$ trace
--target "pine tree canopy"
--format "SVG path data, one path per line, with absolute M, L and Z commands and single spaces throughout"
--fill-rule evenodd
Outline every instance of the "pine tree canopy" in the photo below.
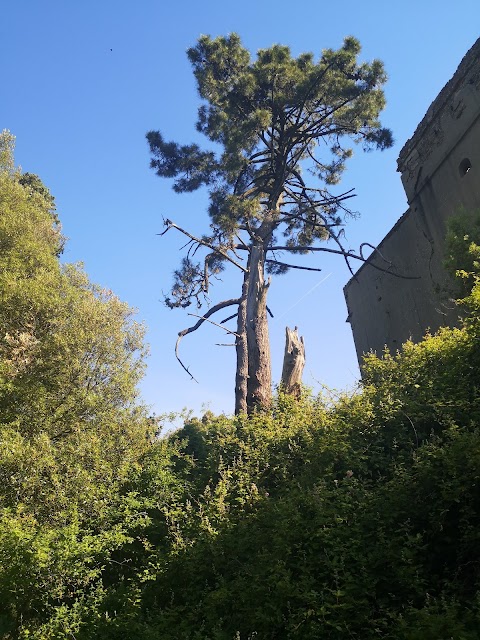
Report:
M 183 145 L 166 141 L 160 132 L 152 131 L 147 134 L 153 158 L 151 164 L 158 176 L 175 179 L 173 187 L 176 192 L 191 192 L 206 184 L 210 190 L 210 215 L 213 231 L 210 241 L 231 249 L 235 234 L 242 231 L 255 236 L 267 218 L 269 231 L 264 239 L 267 250 L 273 246 L 273 230 L 281 227 L 288 249 L 294 250 L 337 235 L 347 209 L 346 201 L 353 193 L 335 194 L 330 189 L 340 181 L 347 160 L 352 154 L 351 142 L 360 143 L 364 149 L 384 149 L 392 145 L 392 133 L 381 125 L 378 115 L 386 104 L 382 87 L 386 80 L 383 64 L 378 60 L 368 63 L 359 63 L 360 44 L 354 37 L 347 37 L 339 50 L 325 49 L 317 63 L 310 52 L 293 58 L 288 47 L 279 45 L 260 50 L 254 62 L 236 34 L 213 39 L 205 35 L 188 51 L 202 103 L 198 111 L 197 130 L 216 144 L 215 150 L 202 150 L 197 144 Z M 312 187 L 306 173 L 317 179 Z
M 225 37 L 202 36 L 188 52 L 201 100 L 196 127 L 212 144 L 208 150 L 196 144 L 183 145 L 165 140 L 159 131 L 146 134 L 152 155 L 151 166 L 161 178 L 174 178 L 173 189 L 178 193 L 194 191 L 203 186 L 209 189 L 210 233 L 199 238 L 167 219 L 165 232 L 174 227 L 189 238 L 187 255 L 174 275 L 173 291 L 165 300 L 168 307 L 187 307 L 194 301 L 200 306 L 207 300 L 210 281 L 230 262 L 243 272 L 244 282 L 241 296 L 218 303 L 208 311 L 209 315 L 227 306 L 238 304 L 236 337 L 237 357 L 236 411 L 240 412 L 254 404 L 269 405 L 271 382 L 266 300 L 270 279 L 265 280 L 264 273 L 283 274 L 290 268 L 322 270 L 282 261 L 284 253 L 305 254 L 315 251 L 329 251 L 343 256 L 351 272 L 350 259 L 365 259 L 344 247 L 342 236 L 345 218 L 352 212 L 347 206 L 354 190 L 342 191 L 337 190 L 354 142 L 366 149 L 384 149 L 392 145 L 392 133 L 381 125 L 378 115 L 386 104 L 382 88 L 387 76 L 379 60 L 368 63 L 359 62 L 360 44 L 354 37 L 347 37 L 339 50 L 325 49 L 317 63 L 310 52 L 292 58 L 289 47 L 277 45 L 259 51 L 254 61 L 235 33 Z M 208 251 L 202 263 L 192 260 L 200 247 Z M 179 333 L 179 338 L 198 328 L 198 324 Z M 331 240 L 335 246 L 327 248 L 320 242 Z

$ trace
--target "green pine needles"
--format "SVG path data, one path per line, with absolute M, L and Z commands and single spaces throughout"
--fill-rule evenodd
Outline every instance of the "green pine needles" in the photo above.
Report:
M 208 301 L 210 279 L 222 266 L 235 265 L 243 274 L 243 287 L 239 284 L 237 299 L 237 365 L 236 412 L 252 411 L 257 406 L 268 406 L 271 394 L 270 357 L 266 309 L 268 282 L 264 274 L 280 275 L 299 265 L 283 261 L 282 254 L 293 254 L 295 258 L 316 251 L 329 251 L 343 256 L 350 269 L 350 259 L 364 259 L 344 247 L 342 240 L 344 223 L 351 211 L 348 206 L 354 190 L 341 192 L 337 188 L 352 152 L 352 144 L 359 144 L 365 149 L 385 149 L 392 145 L 392 133 L 381 125 L 379 115 L 385 104 L 383 89 L 386 75 L 381 61 L 359 62 L 360 44 L 354 37 L 347 37 L 339 50 L 325 49 L 317 62 L 309 52 L 293 58 L 288 47 L 277 45 L 259 51 L 254 61 L 235 33 L 225 37 L 202 36 L 188 52 L 201 100 L 196 127 L 212 144 L 213 150 L 167 141 L 159 131 L 146 134 L 152 155 L 151 166 L 160 177 L 173 179 L 173 189 L 180 194 L 207 187 L 210 195 L 210 232 L 197 238 L 169 220 L 165 220 L 166 230 L 174 227 L 189 238 L 187 259 L 175 274 L 172 292 L 166 299 L 168 307 L 185 307 L 195 301 L 199 306 Z M 207 252 L 202 264 L 192 262 L 199 248 Z

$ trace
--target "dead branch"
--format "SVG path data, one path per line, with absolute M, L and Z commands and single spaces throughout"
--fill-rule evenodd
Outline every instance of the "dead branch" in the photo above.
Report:
M 383 255 L 378 248 L 371 244 L 367 242 L 365 242 L 360 245 L 359 249 L 359 253 L 362 258 L 366 260 L 368 260 L 371 256 L 364 258 L 363 253 L 363 247 L 365 246 L 370 248 L 380 256 L 384 261 L 390 265 L 392 265 L 391 261 L 387 260 Z
M 179 332 L 178 335 L 175 347 L 175 355 L 181 366 L 195 382 L 198 382 L 181 360 L 178 354 L 178 350 L 180 342 L 184 336 L 195 331 L 212 315 L 218 311 L 228 306 L 231 306 L 240 303 L 241 299 L 231 299 L 219 303 L 210 308 L 198 321 L 195 325 Z
M 219 249 L 210 243 L 202 239 L 196 237 L 191 234 L 170 220 L 168 219 L 164 219 L 164 224 L 166 228 L 162 233 L 156 234 L 161 236 L 165 235 L 171 228 L 175 228 L 193 241 L 210 249 L 227 260 L 245 273 L 248 270 L 236 261 L 232 258 L 225 252 Z
M 221 321 L 220 324 L 223 324 L 227 322 L 232 319 L 237 317 L 238 313 L 235 313 Z
M 380 271 L 402 279 L 407 279 L 411 280 L 416 279 L 420 279 L 420 276 L 408 276 L 397 273 L 393 271 L 389 268 L 385 269 L 369 261 L 370 257 L 365 258 L 361 255 L 357 255 L 352 251 L 347 251 L 343 249 L 334 249 L 326 247 L 304 246 L 297 247 L 279 246 L 275 246 L 273 247 L 268 247 L 268 251 L 275 251 L 302 252 L 306 251 L 319 252 L 324 252 L 342 255 L 347 259 L 350 258 L 366 263 L 368 262 L 372 267 Z M 382 256 L 381 257 L 392 266 L 391 263 Z
M 279 260 L 274 260 L 266 259 L 266 263 L 274 264 L 290 268 L 303 270 L 320 272 L 323 269 L 296 265 L 294 265 L 278 261 Z
M 325 218 L 325 217 L 320 215 L 321 219 L 322 219 L 325 226 L 329 232 L 330 236 L 339 248 L 339 254 L 343 256 L 348 269 L 352 276 L 352 277 L 356 277 L 354 273 L 349 262 L 348 252 L 345 251 L 341 243 L 337 234 L 333 231 L 331 226 Z M 307 191 L 307 187 L 304 182 L 303 179 L 298 171 L 292 169 L 292 174 L 296 177 L 300 184 L 302 189 L 302 194 L 310 204 L 315 211 L 317 209 L 318 205 L 310 196 Z
M 228 329 L 220 324 L 214 322 L 208 319 L 204 316 L 200 316 L 196 314 L 189 313 L 188 315 L 194 317 L 196 317 L 202 320 L 209 322 L 209 323 L 222 329 L 228 333 L 234 335 L 235 337 L 239 337 L 239 334 Z

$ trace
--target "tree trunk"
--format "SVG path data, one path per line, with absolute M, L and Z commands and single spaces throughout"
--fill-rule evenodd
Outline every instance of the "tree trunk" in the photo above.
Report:
M 247 410 L 250 414 L 256 406 L 267 407 L 271 404 L 271 365 L 266 304 L 267 293 L 270 281 L 265 282 L 264 275 L 265 253 L 263 244 L 257 243 L 252 246 L 249 258 L 248 284 L 246 302 L 246 325 L 248 368 L 247 391 Z
M 286 393 L 292 395 L 298 399 L 301 394 L 301 388 L 302 376 L 305 363 L 305 349 L 303 337 L 299 337 L 296 326 L 293 331 L 286 326 L 286 341 L 283 366 L 281 382 L 281 389 Z
M 235 414 L 247 413 L 247 391 L 248 369 L 248 354 L 247 345 L 246 318 L 248 279 L 248 273 L 246 273 L 243 285 L 241 301 L 238 307 L 236 349 L 237 362 L 236 369 L 235 400 Z

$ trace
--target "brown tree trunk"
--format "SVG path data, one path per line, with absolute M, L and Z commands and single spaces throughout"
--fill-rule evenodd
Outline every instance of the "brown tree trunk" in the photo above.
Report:
M 235 414 L 247 413 L 247 391 L 248 369 L 248 356 L 247 343 L 246 320 L 248 277 L 248 272 L 245 277 L 242 289 L 242 296 L 241 301 L 238 307 L 237 326 L 236 349 L 237 362 L 236 369 L 235 400 Z
M 299 399 L 301 392 L 302 376 L 305 363 L 305 349 L 303 337 L 299 337 L 296 326 L 293 331 L 286 326 L 286 341 L 281 382 L 281 390 Z
M 259 243 L 253 245 L 250 252 L 247 295 L 246 302 L 246 325 L 248 368 L 247 391 L 247 410 L 250 414 L 256 406 L 267 408 L 271 402 L 271 363 L 266 303 L 267 293 L 270 281 L 265 282 L 264 275 L 265 253 L 263 245 Z

